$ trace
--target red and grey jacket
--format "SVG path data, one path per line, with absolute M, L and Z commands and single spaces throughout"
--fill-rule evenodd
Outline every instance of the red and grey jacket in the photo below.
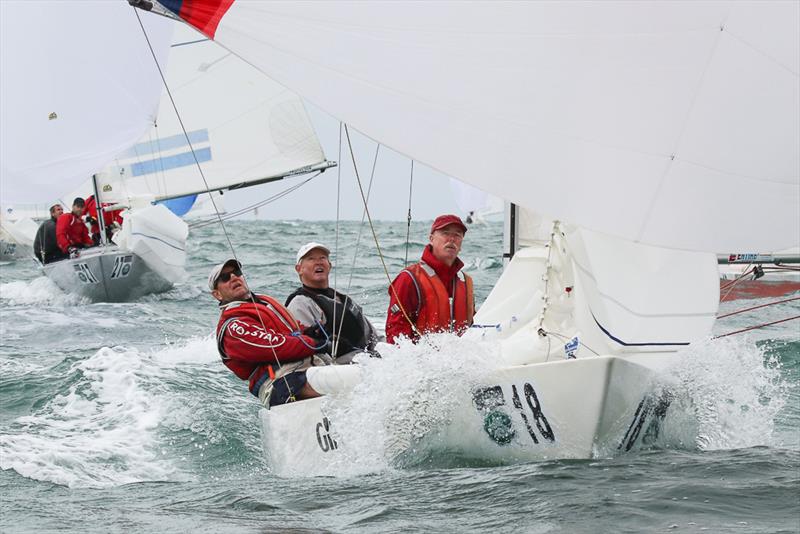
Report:
M 58 219 L 56 225 L 56 237 L 57 243 L 62 252 L 67 253 L 69 247 L 79 245 L 92 246 L 93 242 L 90 236 L 85 224 L 82 220 L 71 213 L 64 213 Z
M 463 264 L 459 259 L 450 267 L 436 261 L 429 247 L 425 248 L 421 262 L 404 269 L 393 282 L 389 289 L 390 303 L 387 315 L 386 332 L 387 342 L 393 343 L 396 337 L 405 336 L 415 340 L 422 334 L 433 332 L 453 332 L 460 335 L 473 324 L 474 307 L 473 281 L 467 273 L 459 272 Z M 406 313 L 414 324 L 414 328 L 409 324 Z
M 248 380 L 250 392 L 257 396 L 259 388 L 270 375 L 274 375 L 273 366 L 279 367 L 281 363 L 296 361 L 312 356 L 315 352 L 313 339 L 299 333 L 299 325 L 288 310 L 277 301 L 269 296 L 252 294 L 253 301 L 236 301 L 220 305 L 221 313 L 217 328 L 217 348 L 224 364 L 242 380 Z
M 98 221 L 97 206 L 94 195 L 91 195 L 86 199 L 84 208 L 81 215 L 84 216 L 90 216 L 96 221 L 91 224 L 91 235 L 99 234 L 100 228 Z M 122 210 L 107 211 L 103 211 L 104 226 L 108 228 L 115 222 L 121 225 L 123 220 L 121 214 Z M 112 205 L 109 203 L 103 203 L 102 207 L 106 207 Z

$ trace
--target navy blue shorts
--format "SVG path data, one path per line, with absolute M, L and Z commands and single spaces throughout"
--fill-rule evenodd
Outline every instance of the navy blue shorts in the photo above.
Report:
M 296 397 L 307 381 L 306 376 L 306 371 L 291 373 L 274 381 L 269 404 L 271 406 L 281 405 L 298 399 L 290 397 Z

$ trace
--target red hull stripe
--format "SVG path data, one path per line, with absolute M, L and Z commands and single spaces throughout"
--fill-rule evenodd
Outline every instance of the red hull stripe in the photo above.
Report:
M 721 281 L 721 301 L 724 302 L 742 299 L 775 298 L 791 294 L 800 291 L 800 282 L 788 281 L 744 280 L 737 281 L 734 286 L 726 288 L 725 285 L 731 283 L 730 279 Z
M 162 0 L 161 4 L 178 15 L 182 19 L 197 29 L 209 38 L 214 39 L 217 28 L 222 18 L 235 0 Z

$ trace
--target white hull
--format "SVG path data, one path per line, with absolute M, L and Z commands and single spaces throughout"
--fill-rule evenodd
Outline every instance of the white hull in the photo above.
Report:
M 647 354 L 627 357 L 601 356 L 502 368 L 491 372 L 471 396 L 448 405 L 457 406 L 450 414 L 434 413 L 421 403 L 388 418 L 386 424 L 391 430 L 386 440 L 384 455 L 389 463 L 413 463 L 422 451 L 439 452 L 495 463 L 508 463 L 569 458 L 578 459 L 613 456 L 657 435 L 668 403 L 660 394 L 656 380 L 659 369 L 664 367 L 672 354 Z M 331 473 L 332 463 L 357 461 L 358 455 L 337 433 L 337 421 L 324 412 L 325 400 L 318 398 L 260 410 L 263 446 L 268 463 L 275 474 L 318 475 Z
M 76 294 L 96 302 L 122 302 L 132 300 L 147 294 L 165 292 L 173 287 L 173 282 L 166 279 L 154 271 L 137 255 L 130 251 L 121 249 L 115 245 L 82 250 L 79 257 L 46 264 L 43 268 L 44 273 L 60 288 L 66 292 Z

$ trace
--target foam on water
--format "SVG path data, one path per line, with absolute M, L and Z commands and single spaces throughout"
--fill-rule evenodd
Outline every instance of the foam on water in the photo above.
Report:
M 68 371 L 71 384 L 66 392 L 54 396 L 52 400 L 34 414 L 16 419 L 6 434 L 0 437 L 0 467 L 13 470 L 29 478 L 75 487 L 101 487 L 132 482 L 166 480 L 176 471 L 169 461 L 155 455 L 155 431 L 161 419 L 165 402 L 162 396 L 151 393 L 149 385 L 160 381 L 163 370 L 151 364 L 150 357 L 123 348 L 103 348 L 87 359 L 75 362 Z
M 323 410 L 335 424 L 334 435 L 348 445 L 330 466 L 331 473 L 347 476 L 384 470 L 402 463 L 414 462 L 427 453 L 419 443 L 426 435 L 449 421 L 450 415 L 465 398 L 471 398 L 471 391 L 487 370 L 495 366 L 497 355 L 492 352 L 495 348 L 488 344 L 447 334 L 428 335 L 416 345 L 406 340 L 394 345 L 380 345 L 381 359 L 367 358 L 358 361 L 362 367 L 362 381 L 346 396 L 325 398 Z
M 781 446 L 774 442 L 775 421 L 780 411 L 784 408 L 790 387 L 781 376 L 781 365 L 775 357 L 746 337 L 732 337 L 696 343 L 680 354 L 680 359 L 668 373 L 678 384 L 670 387 L 675 396 L 669 411 L 665 426 L 667 441 L 680 446 L 696 447 L 706 450 L 734 449 L 758 446 Z
M 28 281 L 16 281 L 0 284 L 0 299 L 7 301 L 3 304 L 10 306 L 21 305 L 40 305 L 44 304 L 60 306 L 85 303 L 89 301 L 79 296 L 65 293 L 60 289 L 49 278 L 42 276 Z

